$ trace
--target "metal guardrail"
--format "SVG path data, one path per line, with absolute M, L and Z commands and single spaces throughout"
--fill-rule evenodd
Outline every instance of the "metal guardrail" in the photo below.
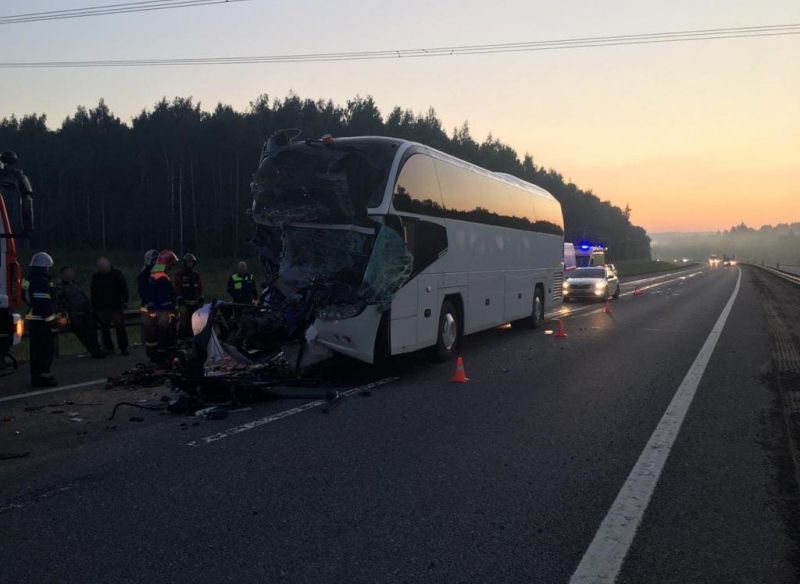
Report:
M 799 276 L 780 270 L 767 266 L 759 264 L 748 264 L 762 269 L 793 284 L 800 286 L 800 276 Z

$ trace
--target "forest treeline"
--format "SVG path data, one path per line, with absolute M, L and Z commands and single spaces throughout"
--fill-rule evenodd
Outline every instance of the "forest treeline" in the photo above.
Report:
M 55 130 L 48 129 L 46 115 L 11 116 L 0 121 L 0 149 L 15 150 L 34 187 L 38 226 L 30 244 L 36 248 L 77 248 L 142 250 L 169 246 L 179 252 L 192 251 L 206 257 L 247 254 L 252 227 L 246 214 L 251 202 L 249 186 L 265 138 L 278 129 L 302 128 L 302 137 L 384 135 L 417 141 L 489 169 L 514 175 L 548 189 L 563 205 L 567 241 L 596 240 L 609 246 L 614 259 L 650 258 L 649 238 L 643 229 L 630 223 L 630 209 L 623 210 L 566 180 L 557 171 L 537 166 L 530 154 L 520 158 L 515 150 L 491 136 L 479 143 L 470 134 L 468 123 L 448 134 L 433 109 L 421 115 L 396 107 L 384 118 L 371 97 L 350 99 L 343 107 L 329 101 L 314 101 L 292 94 L 282 100 L 259 96 L 244 113 L 222 104 L 207 113 L 191 98 L 164 99 L 126 124 L 101 100 L 95 108 L 80 107 Z
M 712 254 L 733 256 L 742 261 L 758 263 L 763 262 L 770 265 L 778 263 L 787 265 L 800 266 L 800 222 L 791 224 L 765 225 L 757 229 L 749 227 L 743 223 L 724 231 L 709 233 L 671 233 L 657 234 L 653 236 L 653 252 L 658 258 L 667 260 L 684 257 L 699 260 L 705 259 Z

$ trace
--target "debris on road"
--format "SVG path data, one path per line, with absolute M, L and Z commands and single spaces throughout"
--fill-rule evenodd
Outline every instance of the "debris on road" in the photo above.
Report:
M 8 460 L 24 458 L 29 456 L 31 452 L 12 453 L 8 453 L 0 452 L 0 460 Z

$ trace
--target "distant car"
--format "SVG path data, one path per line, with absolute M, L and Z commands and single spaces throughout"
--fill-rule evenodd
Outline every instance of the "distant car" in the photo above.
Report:
M 580 298 L 587 299 L 599 299 L 606 300 L 610 298 L 618 298 L 620 294 L 620 284 L 618 276 L 607 266 L 579 268 L 570 273 L 563 285 L 563 298 L 565 302 Z

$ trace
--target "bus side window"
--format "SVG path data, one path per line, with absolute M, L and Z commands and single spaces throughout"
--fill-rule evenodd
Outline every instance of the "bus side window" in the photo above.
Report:
M 406 160 L 399 174 L 394 191 L 393 201 L 395 210 L 430 216 L 440 217 L 444 216 L 444 209 L 442 205 L 438 181 L 432 157 L 420 154 L 414 154 Z
M 446 229 L 443 225 L 415 218 L 402 217 L 407 247 L 413 256 L 413 263 L 412 276 L 421 272 L 446 253 L 448 245 Z

